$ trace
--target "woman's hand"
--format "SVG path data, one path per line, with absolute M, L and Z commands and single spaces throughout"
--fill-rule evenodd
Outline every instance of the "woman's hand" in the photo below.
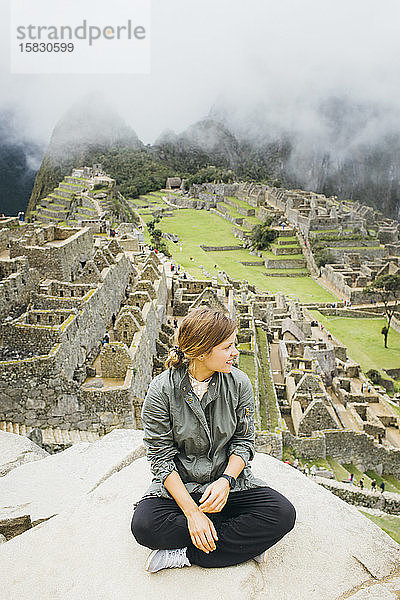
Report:
M 188 527 L 192 542 L 198 548 L 207 554 L 217 548 L 215 542 L 219 539 L 214 525 L 210 519 L 198 509 L 185 516 L 187 517 Z
M 225 478 L 220 478 L 209 485 L 200 499 L 200 510 L 204 513 L 213 513 L 220 512 L 225 505 L 230 492 L 229 483 Z

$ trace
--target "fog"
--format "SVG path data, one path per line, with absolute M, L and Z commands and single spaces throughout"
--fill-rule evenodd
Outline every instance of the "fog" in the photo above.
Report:
M 355 141 L 349 136 L 337 140 L 321 114 L 322 102 L 333 97 L 345 98 L 355 106 L 359 105 L 363 114 L 357 132 L 358 139 L 368 144 L 386 133 L 399 130 L 400 88 L 398 61 L 400 46 L 400 4 L 396 0 L 281 0 L 201 0 L 152 0 L 151 50 L 152 64 L 150 75 L 10 75 L 8 4 L 1 3 L 1 46 L 0 61 L 1 77 L 0 110 L 12 108 L 22 117 L 18 134 L 46 144 L 57 121 L 71 105 L 93 93 L 113 105 L 144 143 L 151 143 L 167 128 L 178 133 L 210 113 L 227 119 L 232 128 L 256 139 L 264 130 L 272 136 L 281 132 L 295 132 L 299 139 L 310 140 L 318 146 L 333 145 L 339 154 Z M 349 126 L 361 118 L 356 109 L 348 116 Z M 365 106 L 373 108 L 365 113 Z M 98 6 L 106 0 L 97 0 Z

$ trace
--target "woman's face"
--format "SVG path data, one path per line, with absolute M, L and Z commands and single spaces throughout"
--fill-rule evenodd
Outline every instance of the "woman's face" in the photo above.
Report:
M 235 348 L 235 340 L 236 332 L 234 331 L 228 338 L 218 345 L 212 348 L 210 352 L 204 355 L 203 365 L 211 371 L 230 373 L 233 359 L 239 355 L 239 351 Z

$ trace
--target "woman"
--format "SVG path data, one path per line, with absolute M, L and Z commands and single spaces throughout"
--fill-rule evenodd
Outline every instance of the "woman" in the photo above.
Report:
M 197 565 L 204 567 L 222 567 L 237 564 L 254 557 L 260 563 L 266 560 L 266 549 L 278 542 L 294 526 L 295 509 L 286 498 L 253 476 L 249 464 L 254 455 L 254 404 L 252 387 L 248 376 L 231 364 L 239 354 L 235 346 L 235 322 L 223 313 L 207 308 L 198 308 L 183 319 L 178 331 L 178 344 L 169 353 L 165 371 L 152 380 L 143 405 L 142 416 L 145 442 L 153 476 L 152 484 L 136 507 L 131 524 L 132 533 L 139 543 L 153 550 L 146 564 L 147 571 L 154 572 L 164 568 Z

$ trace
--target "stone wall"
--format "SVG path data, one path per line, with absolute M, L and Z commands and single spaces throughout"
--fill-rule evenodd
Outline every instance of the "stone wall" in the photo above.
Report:
M 0 344 L 9 351 L 18 353 L 22 359 L 33 353 L 36 355 L 48 355 L 54 346 L 61 343 L 61 327 L 57 326 L 48 326 L 26 323 L 24 321 L 25 314 L 17 319 L 10 322 L 0 324 Z
M 0 229 L 0 251 L 6 250 L 9 246 L 10 241 L 11 239 L 15 239 L 15 234 L 17 230 L 10 229 L 6 228 L 2 229 Z
M 300 437 L 292 435 L 289 431 L 282 431 L 283 445 L 291 448 L 296 451 L 298 455 L 309 459 L 326 458 L 326 447 L 324 434 L 321 432 L 314 432 L 313 437 Z
M 235 217 L 229 214 L 230 213 L 218 209 L 212 208 L 209 210 L 218 216 L 235 225 L 239 225 L 239 226 L 243 225 L 244 221 L 244 217 Z
M 56 426 L 67 429 L 74 428 L 86 428 L 91 420 L 93 429 L 102 429 L 98 417 L 93 421 L 92 409 L 89 414 L 80 400 L 79 381 L 74 379 L 75 371 L 85 369 L 85 362 L 88 354 L 97 349 L 113 313 L 118 312 L 131 272 L 131 264 L 125 255 L 121 254 L 117 258 L 116 263 L 103 271 L 104 278 L 100 285 L 87 294 L 81 310 L 66 320 L 63 325 L 57 328 L 31 325 L 29 335 L 32 340 L 36 340 L 36 349 L 47 349 L 51 340 L 53 343 L 49 354 L 20 360 L 12 360 L 0 362 L 0 420 L 16 422 L 38 427 Z M 29 348 L 34 347 L 26 335 Z
M 286 255 L 292 255 L 290 254 L 296 255 L 301 253 L 301 249 L 300 246 L 292 247 L 288 247 L 284 245 L 273 245 L 271 249 L 272 249 L 273 254 L 277 256 Z
M 239 189 L 240 185 L 236 183 L 232 184 L 216 183 L 206 183 L 204 184 L 194 184 L 191 188 L 190 192 L 196 196 L 194 197 L 199 197 L 198 194 L 206 192 L 206 193 L 222 197 L 236 196 Z
M 232 226 L 231 230 L 233 235 L 239 239 L 245 242 L 247 242 L 250 236 L 250 232 L 246 232 L 243 230 L 235 226 Z
M 301 268 L 305 268 L 306 264 L 305 259 L 265 259 L 265 265 L 267 269 L 282 269 Z
M 256 451 L 268 454 L 279 460 L 282 460 L 283 453 L 283 449 L 282 436 L 279 434 L 267 432 L 256 432 L 256 439 L 255 441 Z
M 363 472 L 370 469 L 380 473 L 391 474 L 400 479 L 400 449 L 388 449 L 375 441 L 373 437 L 364 432 L 357 432 L 349 430 L 323 430 L 325 431 L 314 432 L 312 437 L 305 438 L 293 436 L 288 430 L 283 432 L 283 444 L 295 449 L 300 456 L 311 459 L 331 457 L 341 464 L 353 463 Z
M 136 418 L 134 411 L 132 391 L 133 367 L 129 366 L 126 372 L 123 384 L 118 387 L 113 386 L 111 389 L 104 389 L 82 388 L 80 393 L 79 412 L 80 420 L 73 425 L 78 429 L 93 430 L 108 432 L 114 428 L 137 428 Z M 76 417 L 73 415 L 68 418 L 73 421 Z
M 333 480 L 331 480 L 321 477 L 316 477 L 315 481 L 339 497 L 346 502 L 357 506 L 361 506 L 383 511 L 390 514 L 400 515 L 400 495 L 395 493 L 377 491 L 373 493 L 368 490 Z
M 215 202 L 206 202 L 188 197 L 189 196 L 173 196 L 173 198 L 170 197 L 169 202 L 177 207 L 182 208 L 191 208 L 199 210 L 210 210 L 210 208 L 214 206 Z
M 19 225 L 19 221 L 18 217 L 7 216 L 5 217 L 0 217 L 0 230 L 12 227 L 18 227 Z
M 130 349 L 135 370 L 132 380 L 132 394 L 139 398 L 144 398 L 147 392 L 148 386 L 153 377 L 153 356 L 157 354 L 156 349 L 156 341 L 161 324 L 159 315 L 156 310 L 154 302 L 145 304 L 142 311 L 144 322 L 144 327 L 134 334 Z
M 115 341 L 104 345 L 100 353 L 101 369 L 102 378 L 120 378 L 124 379 L 128 368 L 132 366 L 132 361 L 126 344 L 122 342 L 115 342 Z
M 360 255 L 363 260 L 373 260 L 379 258 L 383 258 L 387 255 L 387 251 L 384 246 L 376 247 L 358 247 L 354 248 L 350 247 L 346 248 L 334 247 L 329 246 L 329 242 L 327 242 L 327 248 L 329 252 L 334 258 L 336 262 L 344 262 L 347 254 L 355 252 Z
M 10 258 L 14 258 L 20 256 L 27 256 L 30 266 L 38 270 L 41 276 L 66 281 L 72 281 L 80 268 L 80 262 L 90 259 L 92 254 L 93 242 L 92 232 L 87 228 L 74 232 L 69 229 L 56 228 L 58 234 L 51 239 L 46 240 L 43 245 L 29 245 L 22 240 L 17 240 L 11 241 L 10 254 Z M 46 242 L 53 242 L 59 241 L 58 245 L 52 245 Z M 60 241 L 64 239 L 63 243 Z
M 205 252 L 220 251 L 243 250 L 243 246 L 242 245 L 230 246 L 210 246 L 200 245 L 200 246 Z
M 326 454 L 343 463 L 353 463 L 363 471 L 370 469 L 388 474 L 392 474 L 400 479 L 400 449 L 387 449 L 375 441 L 373 437 L 363 432 L 346 431 L 324 432 L 326 443 Z
M 34 289 L 38 288 L 39 282 L 39 275 L 37 271 L 29 267 L 28 259 L 24 257 L 20 257 L 8 260 L 0 260 L 0 313 L 3 318 L 16 308 L 28 304 L 29 300 Z

